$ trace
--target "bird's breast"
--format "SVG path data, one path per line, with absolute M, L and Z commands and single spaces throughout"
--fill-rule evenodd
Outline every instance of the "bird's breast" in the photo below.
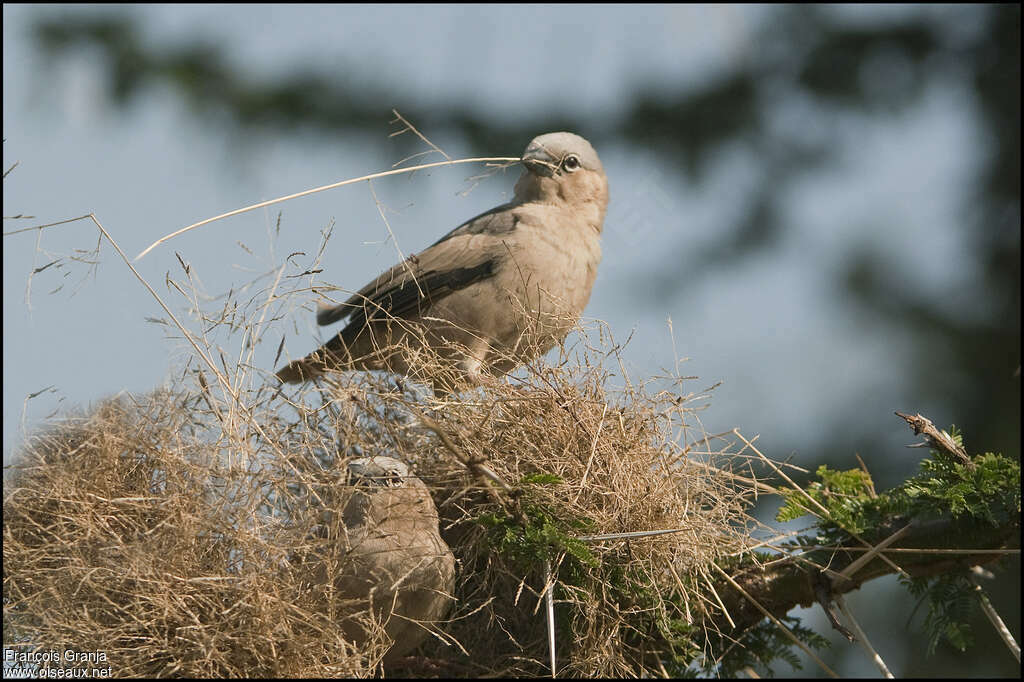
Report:
M 575 324 L 589 300 L 601 255 L 599 236 L 594 229 L 565 228 L 549 221 L 540 225 L 524 220 L 506 243 L 506 256 L 494 280 L 491 295 L 510 303 L 502 308 L 505 312 L 502 336 L 512 339 L 520 337 L 527 328 L 533 327 L 544 340 L 541 345 L 549 348 Z

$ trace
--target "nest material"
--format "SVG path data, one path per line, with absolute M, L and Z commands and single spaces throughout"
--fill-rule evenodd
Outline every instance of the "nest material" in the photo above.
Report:
M 385 455 L 408 461 L 432 490 L 445 538 L 457 557 L 456 606 L 417 653 L 387 666 L 388 675 L 550 675 L 543 593 L 554 590 L 558 674 L 580 676 L 661 674 L 680 671 L 700 650 L 705 615 L 717 607 L 706 586 L 709 563 L 741 547 L 746 536 L 745 491 L 689 448 L 703 438 L 686 423 L 690 411 L 674 391 L 649 395 L 639 387 L 608 391 L 609 373 L 585 361 L 553 367 L 533 366 L 506 380 L 441 400 L 410 390 L 395 390 L 395 377 L 369 373 L 348 374 L 332 387 L 288 402 L 278 395 L 244 415 L 215 400 L 207 388 L 113 400 L 30 437 L 7 479 L 4 501 L 5 644 L 27 650 L 103 651 L 115 676 L 366 676 L 376 672 L 390 643 L 379 616 L 332 592 L 300 558 L 330 551 L 320 524 L 344 507 L 351 494 L 342 465 L 350 457 Z M 585 540 L 590 536 L 664 529 L 674 533 L 629 539 Z M 371 634 L 357 649 L 344 633 L 354 618 Z M 466 462 L 485 464 L 510 491 L 472 474 Z

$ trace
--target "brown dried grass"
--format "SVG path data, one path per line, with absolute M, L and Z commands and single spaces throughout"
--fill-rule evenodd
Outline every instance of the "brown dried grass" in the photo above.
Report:
M 158 393 L 138 399 L 124 398 L 107 401 L 89 414 L 67 419 L 30 439 L 4 487 L 4 571 L 5 643 L 32 649 L 104 653 L 116 676 L 244 676 L 259 673 L 271 676 L 359 675 L 368 672 L 366 656 L 356 656 L 336 625 L 315 602 L 314 593 L 302 575 L 288 569 L 273 519 L 255 514 L 261 492 L 253 487 L 256 479 L 242 467 L 229 465 L 219 448 L 198 432 L 203 425 L 180 394 Z
M 608 345 L 564 354 L 556 367 L 535 362 L 514 376 L 443 400 L 385 373 L 343 373 L 291 397 L 257 388 L 244 412 L 215 397 L 204 379 L 189 388 L 111 399 L 90 412 L 52 424 L 29 439 L 7 477 L 4 498 L 5 641 L 27 650 L 104 651 L 115 676 L 367 676 L 377 670 L 388 641 L 374 615 L 316 585 L 300 555 L 329 552 L 315 530 L 324 513 L 342 508 L 348 495 L 344 464 L 347 457 L 385 454 L 409 461 L 432 490 L 442 518 L 443 534 L 459 560 L 456 607 L 428 643 L 389 672 L 416 675 L 550 675 L 544 610 L 545 560 L 553 569 L 558 674 L 580 676 L 662 674 L 679 644 L 678 623 L 701 624 L 714 599 L 702 587 L 709 563 L 744 546 L 745 493 L 693 451 L 707 448 L 683 398 L 672 389 L 649 395 L 639 386 L 611 390 L 611 372 L 597 361 L 617 351 Z M 355 646 L 341 629 L 345 618 L 360 618 L 375 635 Z M 652 536 L 581 541 L 578 537 L 664 529 L 676 532 Z M 472 474 L 466 462 L 484 463 L 513 493 Z
M 745 490 L 738 490 L 729 476 L 694 454 L 696 444 L 705 454 L 708 447 L 687 403 L 676 391 L 662 391 L 650 396 L 643 387 L 609 388 L 612 372 L 591 360 L 609 353 L 606 347 L 563 359 L 556 367 L 534 362 L 511 383 L 495 382 L 476 399 L 449 403 L 436 411 L 436 424 L 447 436 L 459 457 L 436 457 L 420 473 L 439 490 L 440 509 L 449 542 L 463 566 L 460 605 L 447 632 L 471 653 L 466 665 L 477 675 L 550 675 L 542 599 L 547 580 L 543 560 L 552 566 L 557 624 L 557 673 L 561 676 L 661 676 L 673 660 L 673 643 L 680 655 L 694 655 L 673 638 L 680 623 L 691 624 L 696 641 L 705 612 L 716 609 L 702 588 L 709 564 L 748 543 Z M 514 487 L 516 494 L 502 504 L 468 485 L 462 468 L 451 464 L 456 459 L 486 462 L 497 476 Z M 565 538 L 591 537 L 671 529 L 666 534 L 569 542 Z M 500 525 L 479 522 L 490 514 L 505 519 Z M 519 532 L 524 515 L 531 530 Z M 555 476 L 534 482 L 541 473 Z
M 544 598 L 547 589 L 554 596 L 556 671 L 564 676 L 677 674 L 707 646 L 707 615 L 719 608 L 708 577 L 711 563 L 750 545 L 747 483 L 728 474 L 731 456 L 703 431 L 693 405 L 708 396 L 684 393 L 684 379 L 670 375 L 643 385 L 629 380 L 612 337 L 603 327 L 574 334 L 553 365 L 537 359 L 505 378 L 446 397 L 385 372 L 345 372 L 283 393 L 253 372 L 256 351 L 278 319 L 301 319 L 290 301 L 307 298 L 322 250 L 292 278 L 279 268 L 222 297 L 203 297 L 192 269 L 182 260 L 184 280 L 172 282 L 199 331 L 190 331 L 136 271 L 186 342 L 184 369 L 167 388 L 144 395 L 122 395 L 50 424 L 28 438 L 4 476 L 4 645 L 22 652 L 102 652 L 114 676 L 332 677 L 377 675 L 389 643 L 380 616 L 317 582 L 309 557 L 325 557 L 345 571 L 344 560 L 320 531 L 326 518 L 342 510 L 350 494 L 345 465 L 349 458 L 381 454 L 405 460 L 430 487 L 442 520 L 442 534 L 458 559 L 455 608 L 417 653 L 382 672 L 420 676 L 551 675 Z M 444 372 L 437 359 L 420 352 L 408 375 L 428 383 Z M 353 619 L 370 633 L 361 643 L 345 638 Z M 660 530 L 672 533 L 598 539 L 581 538 Z M 98 667 L 62 661 L 39 667 Z M 118 248 L 93 215 L 98 230 Z M 199 309 L 201 298 L 217 308 Z

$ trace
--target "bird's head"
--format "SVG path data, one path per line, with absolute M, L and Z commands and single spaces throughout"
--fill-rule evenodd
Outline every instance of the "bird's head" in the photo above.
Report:
M 595 150 L 587 140 L 575 134 L 567 132 L 554 132 L 538 136 L 529 143 L 520 160 L 526 169 L 517 183 L 515 193 L 520 201 L 565 202 L 575 205 L 594 203 L 599 209 L 602 222 L 608 198 L 608 185 L 603 166 Z
M 356 459 L 349 461 L 347 467 L 351 484 L 372 487 L 393 487 L 403 485 L 404 481 L 410 477 L 410 471 L 406 464 L 396 459 L 383 456 L 375 456 Z

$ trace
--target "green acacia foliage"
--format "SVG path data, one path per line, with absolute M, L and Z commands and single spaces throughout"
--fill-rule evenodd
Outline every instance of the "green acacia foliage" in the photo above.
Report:
M 926 520 L 950 516 L 954 519 L 969 517 L 986 521 L 995 527 L 1020 514 L 1020 464 L 1002 455 L 988 453 L 972 458 L 970 464 L 955 461 L 950 457 L 932 452 L 930 458 L 922 460 L 920 472 L 892 490 L 875 495 L 870 474 L 860 469 L 837 471 L 823 465 L 817 468 L 818 481 L 811 482 L 804 490 L 782 488 L 784 503 L 777 514 L 777 521 L 789 521 L 811 513 L 822 517 L 819 529 L 832 541 L 845 539 L 851 534 L 865 534 L 898 516 Z M 954 427 L 952 434 L 958 445 L 962 445 L 962 438 Z M 827 516 L 810 501 L 808 497 L 822 506 Z
M 816 471 L 817 479 L 801 490 L 786 488 L 782 490 L 784 503 L 777 514 L 777 521 L 789 521 L 811 513 L 820 516 L 817 538 L 798 537 L 794 544 L 802 546 L 848 542 L 853 534 L 876 539 L 883 524 L 890 528 L 894 520 L 925 521 L 938 519 L 975 520 L 995 527 L 1013 523 L 1019 518 L 1021 496 L 1019 463 L 999 454 L 987 453 L 961 462 L 946 454 L 933 451 L 921 464 L 919 473 L 890 491 L 875 495 L 870 475 L 862 469 L 839 471 L 821 465 Z M 962 652 L 974 643 L 968 622 L 976 603 L 971 582 L 964 571 L 932 576 L 900 579 L 901 583 L 928 608 L 923 627 L 929 638 L 929 655 L 943 639 Z M 962 435 L 952 427 L 952 437 L 957 446 L 963 446 Z

